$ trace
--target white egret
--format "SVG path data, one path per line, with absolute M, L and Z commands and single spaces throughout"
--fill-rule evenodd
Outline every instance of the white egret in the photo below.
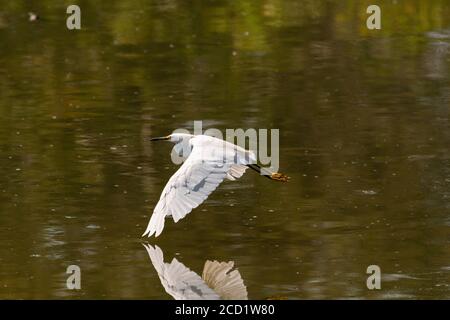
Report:
M 152 138 L 151 141 L 166 140 L 175 143 L 174 149 L 185 161 L 170 179 L 163 190 L 158 203 L 155 207 L 147 228 L 143 235 L 152 236 L 154 233 L 156 237 L 160 235 L 164 227 L 165 218 L 171 216 L 175 223 L 181 219 L 207 199 L 210 193 L 214 191 L 224 179 L 235 180 L 243 175 L 248 167 L 270 179 L 278 181 L 287 181 L 289 177 L 280 173 L 273 173 L 266 169 L 256 165 L 256 157 L 254 153 L 229 142 L 211 136 L 180 133 L 174 133 L 165 137 Z
M 169 263 L 164 263 L 164 259 L 162 250 L 157 245 L 154 249 L 150 244 L 144 245 L 147 252 L 165 290 L 169 294 L 176 300 L 247 300 L 248 298 L 246 287 L 238 270 L 232 270 L 234 266 L 234 262 L 230 261 L 229 262 L 207 261 L 205 263 L 201 277 L 181 263 L 175 258 Z

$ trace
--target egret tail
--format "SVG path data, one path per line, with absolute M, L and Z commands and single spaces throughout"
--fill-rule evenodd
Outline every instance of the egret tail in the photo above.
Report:
M 260 174 L 272 180 L 284 182 L 286 182 L 291 178 L 286 175 L 282 173 L 271 172 L 269 169 L 262 167 L 256 164 L 249 164 L 247 166 Z

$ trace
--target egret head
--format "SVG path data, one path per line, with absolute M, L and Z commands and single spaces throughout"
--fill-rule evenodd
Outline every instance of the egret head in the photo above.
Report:
M 173 133 L 167 136 L 151 138 L 150 141 L 159 141 L 164 140 L 169 141 L 174 143 L 178 143 L 184 140 L 187 141 L 188 141 L 195 136 L 190 134 L 184 133 Z

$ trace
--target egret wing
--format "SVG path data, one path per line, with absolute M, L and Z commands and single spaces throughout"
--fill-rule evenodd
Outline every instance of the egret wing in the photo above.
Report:
M 244 165 L 237 164 L 233 164 L 230 168 L 227 174 L 227 179 L 234 181 L 235 180 L 241 177 L 245 172 L 248 167 Z

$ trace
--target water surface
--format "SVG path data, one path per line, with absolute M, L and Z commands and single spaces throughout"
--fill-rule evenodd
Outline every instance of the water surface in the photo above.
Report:
M 382 1 L 382 30 L 370 31 L 365 28 L 366 1 L 163 1 L 102 1 L 82 2 L 82 31 L 67 31 L 65 6 L 51 1 L 2 1 L 0 14 L 0 298 L 103 298 L 171 299 L 164 290 L 142 244 L 141 236 L 164 185 L 177 168 L 170 160 L 170 144 L 150 144 L 147 137 L 165 135 L 178 128 L 192 128 L 193 120 L 203 120 L 206 127 L 225 128 L 280 128 L 280 170 L 291 177 L 289 184 L 274 183 L 249 171 L 240 181 L 223 183 L 203 205 L 177 224 L 168 221 L 160 238 L 147 240 L 163 249 L 167 262 L 174 258 L 200 274 L 205 260 L 234 261 L 252 300 L 276 296 L 291 299 L 330 298 L 391 298 L 448 299 L 450 278 L 450 128 L 449 123 L 450 7 L 447 1 Z M 82 269 L 82 290 L 66 290 L 66 268 L 73 263 Z M 368 291 L 366 267 L 379 264 L 383 274 L 382 290 Z M 28 22 L 28 11 L 39 13 L 39 21 Z

